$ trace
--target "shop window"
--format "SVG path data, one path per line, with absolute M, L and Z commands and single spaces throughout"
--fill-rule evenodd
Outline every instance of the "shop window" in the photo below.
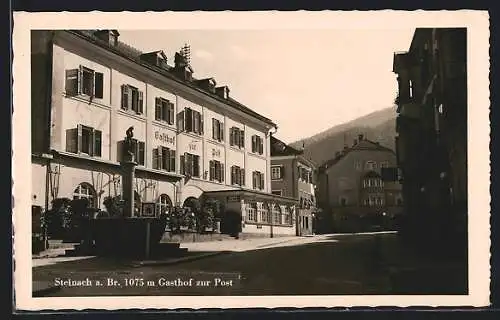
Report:
M 282 223 L 282 216 L 281 207 L 278 205 L 273 205 L 272 207 L 273 223 L 278 225 Z
M 73 199 L 85 199 L 88 201 L 89 207 L 94 208 L 96 207 L 96 193 L 94 189 L 90 184 L 86 183 L 80 183 L 76 188 L 73 193 Z
M 247 205 L 247 216 L 246 218 L 248 222 L 257 222 L 257 204 L 254 202 L 252 202 Z

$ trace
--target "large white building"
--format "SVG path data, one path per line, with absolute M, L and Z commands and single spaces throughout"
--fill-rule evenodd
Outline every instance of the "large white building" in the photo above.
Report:
M 227 217 L 241 219 L 241 232 L 268 234 L 295 234 L 295 199 L 271 194 L 270 135 L 277 127 L 271 120 L 253 111 L 230 97 L 228 86 L 217 87 L 214 79 L 194 79 L 192 68 L 182 54 L 176 52 L 174 61 L 170 62 L 162 51 L 143 53 L 118 41 L 119 33 L 115 30 L 85 31 L 60 30 L 56 31 L 32 31 L 32 139 L 33 205 L 49 209 L 53 198 L 87 198 L 94 208 L 103 208 L 104 197 L 121 195 L 121 171 L 122 144 L 127 129 L 132 126 L 136 145 L 135 158 L 137 162 L 135 188 L 136 202 L 156 202 L 160 210 L 167 210 L 173 205 L 183 205 L 189 198 L 215 198 L 223 201 Z

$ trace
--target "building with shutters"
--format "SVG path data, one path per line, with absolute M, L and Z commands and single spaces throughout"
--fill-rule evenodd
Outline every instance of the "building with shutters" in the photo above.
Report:
M 467 249 L 467 204 L 468 186 L 467 163 L 467 28 L 417 28 L 414 34 L 408 51 L 394 54 L 393 72 L 398 76 L 397 118 L 396 125 L 397 134 L 396 141 L 397 153 L 405 202 L 405 221 L 403 233 L 420 244 L 424 242 L 419 238 L 423 229 L 426 233 L 426 240 L 432 243 L 431 247 L 445 246 L 447 254 L 452 248 L 465 249 L 461 254 L 466 255 Z
M 298 150 L 286 144 L 282 141 L 271 135 L 271 188 L 273 194 L 297 199 L 299 204 L 296 231 L 297 235 L 308 235 L 313 234 L 314 230 L 313 226 L 316 210 L 314 173 L 316 168 L 315 164 L 304 156 L 303 150 Z
M 162 51 L 142 52 L 118 40 L 119 32 L 115 30 L 49 31 L 32 31 L 32 141 L 33 205 L 48 210 L 53 200 L 59 198 L 87 198 L 92 207 L 104 209 L 103 202 L 106 197 L 121 196 L 121 170 L 120 163 L 126 131 L 133 126 L 134 151 L 137 164 L 135 186 L 136 214 L 140 216 L 143 202 L 156 202 L 158 211 L 168 212 L 172 206 L 184 206 L 192 200 L 218 199 L 223 205 L 223 229 L 232 234 L 240 232 L 265 236 L 295 233 L 295 198 L 271 194 L 270 132 L 277 129 L 276 124 L 230 97 L 228 86 L 218 86 L 213 78 L 197 79 L 186 55 L 176 52 L 172 63 Z
M 394 151 L 368 139 L 360 134 L 350 147 L 346 145 L 342 151 L 336 152 L 334 157 L 318 167 L 317 196 L 317 201 L 322 213 L 318 220 L 318 229 L 324 232 L 333 232 L 364 231 L 369 230 L 375 226 L 386 227 L 392 227 L 391 222 L 402 212 L 403 200 L 400 183 L 384 177 L 386 169 L 397 167 L 396 155 Z

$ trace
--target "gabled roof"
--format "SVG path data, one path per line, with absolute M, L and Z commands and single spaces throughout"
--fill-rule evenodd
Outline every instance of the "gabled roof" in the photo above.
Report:
M 335 157 L 324 162 L 319 168 L 321 170 L 325 170 L 333 166 L 345 158 L 348 154 L 353 152 L 366 150 L 377 151 L 389 152 L 395 154 L 395 152 L 391 149 L 383 146 L 376 142 L 364 138 L 363 140 L 359 141 L 351 147 L 347 147 L 342 150 L 339 156 Z
M 271 142 L 270 140 L 271 148 L 271 157 L 276 156 L 284 156 L 295 155 L 299 155 L 303 154 L 303 151 L 301 150 L 296 149 L 290 146 L 282 141 L 271 135 Z

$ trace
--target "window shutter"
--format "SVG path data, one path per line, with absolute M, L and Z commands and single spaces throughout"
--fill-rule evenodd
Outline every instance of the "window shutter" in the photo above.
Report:
M 66 151 L 69 152 L 74 153 L 78 153 L 78 131 L 77 127 L 72 129 L 67 129 L 66 132 Z
M 255 138 L 257 138 L 254 134 L 252 137 L 252 152 L 256 152 L 256 148 L 257 150 L 256 145 L 257 139 Z
M 144 113 L 143 102 L 143 91 L 138 91 L 138 108 L 137 113 L 142 114 Z
M 219 141 L 224 141 L 224 123 L 219 121 Z
M 224 164 L 222 163 L 220 163 L 220 181 L 223 182 L 225 181 L 225 177 Z
M 230 146 L 233 146 L 234 142 L 234 127 L 231 127 L 230 130 Z
M 175 150 L 169 150 L 170 162 L 170 172 L 174 172 L 176 171 L 175 154 Z
M 239 133 L 240 133 L 239 137 L 240 141 L 239 142 L 239 146 L 240 148 L 244 148 L 245 146 L 245 134 L 244 130 L 240 130 Z
M 262 189 L 263 191 L 264 187 L 264 175 L 262 172 L 260 175 L 260 189 Z
M 167 148 L 162 147 L 161 149 L 162 153 L 162 169 L 168 171 L 170 171 L 170 161 L 169 157 L 170 153 L 168 152 L 171 151 Z
M 193 114 L 192 109 L 188 108 L 186 108 L 185 111 L 185 130 L 188 132 L 192 132 L 193 130 Z
M 183 132 L 185 129 L 185 124 L 184 126 L 185 120 L 185 111 L 182 111 L 177 114 L 177 128 L 179 132 Z
M 101 99 L 103 98 L 103 89 L 104 91 L 103 84 L 103 73 L 97 72 L 95 72 L 94 85 L 94 89 L 95 97 Z
M 145 142 L 138 142 L 138 164 L 143 165 L 144 165 L 145 161 Z
M 158 146 L 157 149 L 157 169 L 162 170 L 164 169 L 163 164 L 164 164 L 163 159 L 163 148 L 162 146 Z
M 199 156 L 195 155 L 193 157 L 194 165 L 193 163 L 194 168 L 193 170 L 193 174 L 195 177 L 199 177 L 200 176 L 199 163 Z
M 235 166 L 231 166 L 231 179 L 230 177 L 231 184 L 235 184 L 235 173 L 236 169 Z
M 217 133 L 216 124 L 216 119 L 212 118 L 212 139 L 216 140 L 216 131 Z
M 210 181 L 214 180 L 215 176 L 215 165 L 213 160 L 210 160 L 209 163 L 209 179 Z
M 181 174 L 185 174 L 185 155 L 181 155 L 180 158 L 180 172 Z
M 72 70 L 67 70 L 65 71 L 66 75 L 66 80 L 65 87 L 66 95 L 73 96 L 78 95 L 79 93 L 79 87 L 80 89 L 79 83 L 80 79 L 79 78 L 79 70 L 77 69 L 70 69 Z
M 245 170 L 246 169 L 242 168 L 240 170 L 240 176 L 241 174 L 240 181 L 240 185 L 243 186 L 245 185 Z
M 254 190 L 257 186 L 256 177 L 256 172 L 252 172 L 252 179 L 253 181 L 252 186 Z
M 280 172 L 279 176 L 281 180 L 282 179 L 284 178 L 284 166 L 280 166 L 282 167 L 279 167 L 279 174 Z
M 130 106 L 129 103 L 130 91 L 128 85 L 122 85 L 121 88 L 122 95 L 122 99 L 121 108 L 125 110 L 128 110 Z
M 153 169 L 159 169 L 158 163 L 159 153 L 157 148 L 156 148 L 152 150 L 152 163 Z
M 174 123 L 174 105 L 173 103 L 169 103 L 168 106 L 169 113 L 168 116 L 168 124 L 173 125 Z
M 80 124 L 78 124 L 77 128 L 78 132 L 77 147 L 77 152 L 81 151 L 82 149 L 82 136 L 83 126 Z
M 93 130 L 93 145 L 94 149 L 93 152 L 94 156 L 98 156 L 101 157 L 102 153 L 101 148 L 102 150 L 102 132 L 99 130 Z
M 83 69 L 84 69 L 82 65 L 79 66 L 78 75 L 78 94 L 82 94 L 83 92 Z
M 162 120 L 162 100 L 160 98 L 156 97 L 155 100 L 155 120 Z
M 259 137 L 259 154 L 263 154 L 263 139 Z
M 204 119 L 203 114 L 200 113 L 200 134 L 203 135 L 204 133 Z

